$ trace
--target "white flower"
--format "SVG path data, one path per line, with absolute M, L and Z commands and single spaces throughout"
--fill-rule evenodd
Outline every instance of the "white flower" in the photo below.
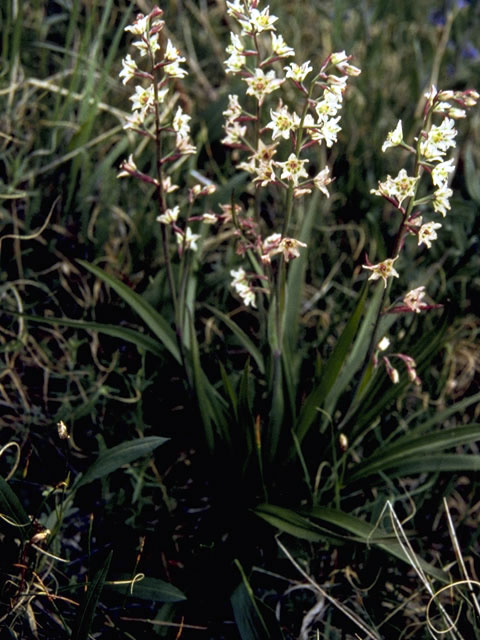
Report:
M 250 14 L 247 20 L 244 24 L 244 32 L 249 34 L 258 33 L 269 30 L 275 30 L 274 23 L 279 19 L 275 16 L 269 14 L 269 8 L 268 6 L 261 12 L 256 9 L 251 9 Z
M 154 89 L 153 85 L 148 86 L 145 90 L 142 86 L 137 85 L 135 88 L 135 93 L 129 98 L 132 102 L 132 110 L 140 110 L 142 114 L 146 114 L 149 108 L 153 107 L 154 103 Z
M 275 172 L 274 162 L 271 160 L 266 162 L 260 162 L 258 166 L 254 166 L 252 173 L 257 173 L 256 177 L 254 178 L 254 182 L 259 182 L 261 186 L 265 186 L 272 182 L 275 182 L 277 179 Z
M 235 53 L 236 54 L 243 54 L 245 48 L 239 36 L 231 31 L 230 36 L 231 40 L 231 44 L 226 47 L 226 52 L 231 54 Z
M 216 223 L 218 219 L 216 215 L 211 213 L 206 212 L 202 214 L 202 222 L 205 224 L 216 224 Z
M 246 57 L 236 53 L 232 53 L 224 62 L 225 67 L 226 69 L 226 73 L 231 73 L 235 74 L 241 71 L 245 65 L 246 61 Z
M 126 116 L 126 122 L 123 126 L 124 129 L 131 129 L 138 128 L 142 126 L 144 122 L 146 114 L 142 111 L 134 111 L 131 116 Z
M 342 63 L 348 61 L 349 57 L 344 50 L 344 51 L 339 52 L 335 52 L 331 54 L 330 60 L 333 65 L 337 65 Z
M 283 254 L 284 259 L 286 263 L 287 262 L 300 256 L 299 247 L 307 247 L 307 244 L 296 239 L 286 237 L 281 240 L 279 247 L 279 249 Z
M 177 221 L 180 211 L 179 206 L 174 206 L 174 208 L 166 209 L 164 213 L 158 216 L 157 216 L 156 220 L 161 223 L 167 225 L 171 224 Z M 177 236 L 179 235 L 181 234 L 177 234 Z
M 286 72 L 286 78 L 290 78 L 296 82 L 301 83 L 312 69 L 310 62 L 311 61 L 307 61 L 300 66 L 295 63 L 291 63 L 290 66 L 283 67 Z
M 188 137 L 190 134 L 190 127 L 188 123 L 192 117 L 184 113 L 182 108 L 178 106 L 172 125 L 175 132 L 177 132 L 178 136 L 182 138 Z
M 425 296 L 425 286 L 421 286 L 410 291 L 404 296 L 403 301 L 406 306 L 412 311 L 416 313 L 420 313 L 424 309 L 426 305 L 423 301 L 423 297 Z
M 226 136 L 220 141 L 225 145 L 236 145 L 242 143 L 242 138 L 244 138 L 246 131 L 246 126 L 239 123 L 235 121 L 231 122 L 227 121 L 225 125 L 225 130 Z
M 438 163 L 432 170 L 432 180 L 434 185 L 439 187 L 443 187 L 447 185 L 448 179 L 448 174 L 455 170 L 454 161 L 455 160 L 451 159 L 446 161 Z
M 335 116 L 341 107 L 343 98 L 342 93 L 338 93 L 328 90 L 326 90 L 323 95 L 323 99 L 317 102 L 315 108 L 317 114 L 320 121 L 327 121 L 329 116 Z
M 387 259 L 377 264 L 373 265 L 362 265 L 362 268 L 372 271 L 369 280 L 376 280 L 382 278 L 384 282 L 384 287 L 388 286 L 387 285 L 387 277 L 399 277 L 398 273 L 393 266 L 393 263 L 397 260 L 399 256 L 397 256 L 393 259 Z
M 432 203 L 434 211 L 439 212 L 444 218 L 446 215 L 448 209 L 449 211 L 451 207 L 449 202 L 449 198 L 453 195 L 453 191 L 445 185 L 443 185 L 434 192 L 434 198 Z
M 457 146 L 454 139 L 458 132 L 454 127 L 455 123 L 453 119 L 445 118 L 440 125 L 433 125 L 425 138 L 420 141 L 420 150 L 422 155 L 429 160 L 441 160 L 448 149 Z
M 230 94 L 228 97 L 228 105 L 227 109 L 222 113 L 227 118 L 232 120 L 241 116 L 242 112 L 242 108 L 240 104 L 238 95 L 234 94 Z
M 289 47 L 285 42 L 281 34 L 276 34 L 272 31 L 271 35 L 272 41 L 272 50 L 275 56 L 284 57 L 294 56 L 295 52 L 293 48 Z
M 445 152 L 451 147 L 456 147 L 454 139 L 456 137 L 457 133 L 454 120 L 446 117 L 439 126 L 433 125 L 428 134 L 429 139 L 440 149 Z
M 183 78 L 188 75 L 187 71 L 180 67 L 178 60 L 165 66 L 164 69 L 165 74 L 173 78 Z
M 403 135 L 402 122 L 400 119 L 395 129 L 387 134 L 387 138 L 382 146 L 382 152 L 385 152 L 388 148 L 400 145 L 403 140 Z
M 176 140 L 176 144 L 177 150 L 180 154 L 184 155 L 188 155 L 195 154 L 197 150 L 195 145 L 191 141 L 189 137 L 184 137 L 177 135 Z
M 312 140 L 320 141 L 325 140 L 327 147 L 331 147 L 337 140 L 337 135 L 341 128 L 337 123 L 340 119 L 340 115 L 335 118 L 331 118 L 324 120 L 320 120 L 316 128 L 317 129 L 312 130 L 311 136 Z
M 431 248 L 431 242 L 437 238 L 436 228 L 441 228 L 441 224 L 433 222 L 428 222 L 421 226 L 418 232 L 418 247 L 423 243 L 428 247 L 426 248 Z
M 189 249 L 196 252 L 198 248 L 196 243 L 201 235 L 192 233 L 191 228 L 187 226 L 185 233 L 185 235 L 179 232 L 175 232 L 177 243 L 180 247 L 184 246 L 187 250 Z
M 294 186 L 298 186 L 298 180 L 302 177 L 308 178 L 308 174 L 303 166 L 308 163 L 308 159 L 301 160 L 292 152 L 286 162 L 276 162 L 276 165 L 282 168 L 281 179 L 286 179 L 292 182 Z
M 148 23 L 149 17 L 144 15 L 140 13 L 136 17 L 133 24 L 127 26 L 124 30 L 130 32 L 135 35 L 141 35 L 145 34 L 148 28 Z
M 253 76 L 244 79 L 248 86 L 246 93 L 255 97 L 256 97 L 261 105 L 266 95 L 278 89 L 284 80 L 277 78 L 273 70 L 269 71 L 265 74 L 262 68 L 256 68 Z
M 396 178 L 392 179 L 389 174 L 384 182 L 379 182 L 379 189 L 372 189 L 371 192 L 377 195 L 395 199 L 398 203 L 398 206 L 401 207 L 403 200 L 408 197 L 412 197 L 415 195 L 416 185 L 420 177 L 409 177 L 407 174 L 405 169 L 401 169 Z
M 231 285 L 242 299 L 245 305 L 248 306 L 256 307 L 255 300 L 255 294 L 249 285 L 245 271 L 241 266 L 238 270 L 231 270 L 230 273 L 233 279 Z
M 122 60 L 122 69 L 119 74 L 119 77 L 123 78 L 122 83 L 125 85 L 129 80 L 135 76 L 135 73 L 138 69 L 136 62 L 129 53 L 126 58 Z
M 286 139 L 288 139 L 291 131 L 297 129 L 300 123 L 300 119 L 296 113 L 290 113 L 287 106 L 280 106 L 277 111 L 271 110 L 270 113 L 272 120 L 265 127 L 272 129 L 272 139 L 274 140 L 279 137 Z
M 117 174 L 116 178 L 129 177 L 133 174 L 138 171 L 137 167 L 133 158 L 133 154 L 130 154 L 127 161 L 123 161 L 120 166 L 121 171 Z
M 160 50 L 159 38 L 159 34 L 157 33 L 150 37 L 146 33 L 143 39 L 132 42 L 132 46 L 139 50 L 141 56 L 144 56 L 150 51 L 153 56 L 156 53 Z
M 332 180 L 329 176 L 329 167 L 327 166 L 321 171 L 317 174 L 313 180 L 314 185 L 329 199 L 330 195 L 326 187 L 326 186 L 332 182 Z

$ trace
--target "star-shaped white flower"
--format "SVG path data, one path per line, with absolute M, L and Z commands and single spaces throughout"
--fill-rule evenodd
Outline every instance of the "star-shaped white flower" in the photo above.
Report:
M 362 267 L 372 272 L 368 280 L 377 280 L 382 278 L 384 283 L 384 287 L 388 286 L 387 285 L 387 279 L 390 277 L 399 277 L 398 273 L 395 269 L 393 265 L 399 256 L 397 256 L 393 259 L 387 259 L 377 264 L 371 265 L 362 265 Z
M 402 122 L 403 121 L 399 120 L 397 125 L 394 130 L 389 132 L 385 141 L 382 146 L 382 152 L 385 152 L 388 148 L 400 145 L 403 140 L 403 133 Z

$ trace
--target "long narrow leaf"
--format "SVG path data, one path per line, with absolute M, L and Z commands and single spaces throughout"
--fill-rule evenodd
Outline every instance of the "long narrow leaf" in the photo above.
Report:
M 15 537 L 19 536 L 23 541 L 31 536 L 31 522 L 19 499 L 4 478 L 0 476 L 0 514 L 6 517 L 14 529 Z
M 164 351 L 157 340 L 139 331 L 117 325 L 105 324 L 93 321 L 77 320 L 72 320 L 67 318 L 53 317 L 47 317 L 24 314 L 20 314 L 15 311 L 7 311 L 5 312 L 39 324 L 58 325 L 81 329 L 86 331 L 91 330 L 108 335 L 133 344 L 140 348 L 150 352 L 154 355 L 160 357 L 164 355 Z
M 142 319 L 157 337 L 179 364 L 181 360 L 176 340 L 174 331 L 160 313 L 155 310 L 145 299 L 120 281 L 98 267 L 83 260 L 77 260 L 81 265 L 111 287 Z
M 388 469 L 388 474 L 389 478 L 403 477 L 426 472 L 454 472 L 461 473 L 469 471 L 480 471 L 480 455 L 476 455 L 449 453 L 443 453 L 427 456 L 421 455 L 408 457 L 399 461 Z M 355 477 L 349 480 L 354 481 Z
M 278 640 L 284 637 L 271 611 L 267 609 L 263 603 L 255 598 L 253 591 L 240 563 L 236 560 L 235 562 L 242 576 L 242 583 L 236 588 L 231 597 L 231 602 L 235 620 L 237 625 L 238 631 L 242 640 Z
M 103 565 L 87 588 L 85 595 L 78 611 L 75 624 L 71 638 L 71 640 L 88 640 L 90 630 L 100 595 L 104 586 L 111 561 L 113 552 L 111 550 Z
M 190 336 L 190 348 L 192 361 L 193 375 L 193 380 L 197 401 L 205 432 L 206 440 L 208 446 L 211 452 L 214 452 L 215 442 L 215 433 L 219 432 L 225 442 L 230 443 L 231 439 L 229 425 L 226 419 L 224 410 L 227 404 L 210 382 L 201 365 L 199 348 L 194 326 L 193 319 L 190 314 L 189 320 Z
M 328 395 L 325 408 L 328 413 L 332 413 L 340 396 L 343 392 L 355 374 L 362 366 L 366 357 L 371 335 L 377 314 L 378 314 L 383 295 L 382 287 L 378 285 L 368 305 L 362 322 L 360 326 L 351 350 L 347 358 Z M 382 325 L 386 322 L 391 323 L 395 320 L 395 316 L 388 316 L 382 319 Z M 386 327 L 384 331 L 386 334 Z
M 399 543 L 385 532 L 377 527 L 351 515 L 335 509 L 319 507 L 297 511 L 269 504 L 262 504 L 254 510 L 256 514 L 280 530 L 300 538 L 313 541 L 318 541 L 328 539 L 335 539 L 340 537 L 338 533 L 325 529 L 325 525 L 332 525 L 344 532 L 343 537 L 349 539 L 353 535 L 355 540 L 360 543 L 369 545 L 374 544 L 388 553 L 408 563 L 408 561 Z M 443 572 L 417 557 L 418 561 L 424 570 L 432 576 L 446 582 L 448 577 Z M 322 522 L 323 526 L 319 525 L 317 521 Z
M 442 430 L 431 434 L 415 436 L 408 434 L 397 440 L 394 444 L 382 447 L 369 458 L 363 462 L 355 466 L 353 472 L 348 478 L 348 482 L 354 482 L 359 479 L 383 471 L 392 470 L 407 459 L 415 458 L 420 461 L 419 472 L 423 470 L 433 452 L 473 442 L 480 441 L 480 424 L 471 425 Z
M 214 307 L 208 305 L 204 305 L 208 310 L 216 316 L 229 328 L 256 363 L 259 369 L 260 373 L 265 374 L 265 367 L 263 357 L 260 351 L 253 342 L 239 326 L 225 314 Z
M 76 489 L 104 476 L 108 475 L 122 466 L 131 462 L 139 458 L 150 454 L 153 450 L 167 441 L 167 438 L 155 436 L 146 437 L 122 443 L 100 453 L 96 461 L 90 467 L 83 476 L 82 475 L 73 487 Z
M 368 288 L 367 284 L 365 284 L 356 306 L 346 325 L 344 330 L 323 371 L 320 383 L 309 395 L 304 405 L 300 414 L 296 431 L 300 443 L 317 415 L 317 409 L 323 402 L 327 395 L 333 387 L 336 381 L 338 375 L 345 361 L 357 331 L 363 312 L 366 300 Z

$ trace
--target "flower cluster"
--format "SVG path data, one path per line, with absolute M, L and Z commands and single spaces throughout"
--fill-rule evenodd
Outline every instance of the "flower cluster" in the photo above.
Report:
M 414 175 L 408 175 L 406 169 L 401 169 L 395 179 L 388 175 L 385 181 L 378 182 L 378 189 L 372 189 L 371 193 L 383 197 L 401 213 L 401 221 L 393 249 L 392 256 L 376 264 L 371 264 L 367 256 L 366 263 L 363 268 L 371 272 L 369 279 L 374 280 L 382 279 L 385 289 L 389 278 L 400 277 L 394 266 L 404 245 L 405 237 L 410 234 L 416 237 L 419 246 L 424 245 L 429 250 L 437 237 L 437 230 L 443 226 L 435 220 L 424 221 L 420 211 L 414 211 L 415 207 L 430 205 L 434 212 L 444 217 L 451 208 L 449 200 L 453 193 L 449 186 L 449 177 L 455 170 L 453 158 L 447 159 L 445 157 L 449 150 L 455 147 L 456 132 L 454 119 L 465 117 L 467 108 L 475 105 L 480 96 L 476 91 L 438 91 L 433 85 L 425 96 L 426 101 L 423 126 L 419 136 L 416 140 L 416 149 L 404 141 L 402 121 L 398 122 L 394 130 L 390 131 L 382 147 L 382 151 L 395 147 L 402 147 L 415 156 Z M 401 304 L 396 304 L 385 311 L 388 313 L 416 313 L 441 306 L 424 302 L 425 286 L 420 286 L 406 294 Z M 409 356 L 397 353 L 393 355 L 404 361 L 410 381 L 420 384 L 413 359 Z M 419 184 L 424 174 L 430 175 L 433 194 L 417 199 Z M 392 366 L 388 356 L 381 356 L 387 372 L 394 384 L 399 381 L 399 372 Z M 378 364 L 377 352 L 389 345 L 382 340 L 373 356 L 374 366 Z M 434 124 L 433 119 L 439 115 L 444 119 L 438 124 Z
M 402 146 L 416 156 L 415 175 L 411 176 L 402 168 L 394 179 L 389 174 L 384 182 L 378 182 L 378 189 L 372 189 L 371 193 L 383 197 L 402 213 L 403 218 L 401 230 L 397 244 L 397 251 L 402 248 L 405 233 L 409 233 L 416 236 L 418 244 L 430 249 L 433 241 L 437 238 L 437 231 L 442 225 L 434 220 L 425 222 L 419 212 L 413 212 L 414 206 L 430 204 L 434 212 L 444 217 L 451 208 L 450 199 L 454 192 L 448 187 L 450 176 L 455 170 L 453 158 L 445 159 L 446 152 L 455 147 L 456 132 L 454 118 L 463 118 L 466 114 L 465 109 L 475 105 L 480 95 L 475 91 L 437 91 L 433 85 L 425 96 L 424 125 L 417 140 L 416 150 L 404 141 L 402 121 L 398 122 L 396 128 L 389 132 L 381 150 Z M 383 278 L 385 287 L 389 276 L 398 277 L 398 273 L 392 266 L 398 255 L 376 265 L 366 264 L 364 268 L 372 271 L 370 279 Z M 419 183 L 424 173 L 430 174 L 434 189 L 432 194 L 416 201 Z M 444 119 L 438 124 L 432 124 L 433 116 L 442 115 Z
M 248 282 L 247 275 L 244 269 L 241 267 L 237 270 L 231 270 L 229 274 L 233 277 L 231 285 L 242 300 L 245 305 L 256 308 L 255 296 L 255 292 Z
M 187 71 L 181 66 L 185 59 L 169 38 L 166 43 L 159 40 L 165 25 L 162 19 L 163 11 L 156 6 L 148 15 L 137 14 L 132 24 L 124 29 L 138 38 L 132 42 L 142 63 L 141 67 L 129 53 L 122 62 L 122 68 L 119 75 L 125 85 L 134 79 L 138 81 L 130 98 L 132 105 L 132 115 L 128 117 L 124 127 L 157 142 L 157 153 L 161 147 L 163 155 L 156 158 L 157 174 L 153 177 L 140 171 L 137 167 L 132 155 L 121 164 L 118 178 L 133 177 L 156 186 L 160 212 L 156 219 L 165 227 L 172 229 L 178 245 L 178 251 L 181 255 L 187 249 L 195 251 L 200 235 L 193 233 L 190 227 L 178 225 L 180 210 L 178 205 L 168 207 L 167 195 L 178 189 L 178 185 L 172 184 L 171 176 L 166 175 L 166 167 L 183 156 L 187 156 L 196 153 L 196 148 L 192 142 L 190 128 L 190 115 L 184 112 L 182 106 L 173 107 L 178 98 L 174 90 L 174 80 L 186 77 Z M 212 191 L 213 186 L 206 190 L 198 184 L 198 188 L 194 196 L 206 195 Z M 161 138 L 162 146 L 158 144 Z
M 239 25 L 238 32 L 231 32 L 225 63 L 226 73 L 240 77 L 245 87 L 245 100 L 236 94 L 229 95 L 227 108 L 223 111 L 225 136 L 222 141 L 225 145 L 246 153 L 246 157 L 237 163 L 238 169 L 250 173 L 252 186 L 256 188 L 275 186 L 287 194 L 287 203 L 316 189 L 329 198 L 328 185 L 332 182 L 328 165 L 316 173 L 309 169 L 309 158 L 303 156 L 305 149 L 323 144 L 330 148 L 337 140 L 341 109 L 348 77 L 358 75 L 361 71 L 350 63 L 351 58 L 344 51 L 331 54 L 323 63 L 315 76 L 310 60 L 300 63 L 286 60 L 295 57 L 295 52 L 277 31 L 278 18 L 270 13 L 270 6 L 259 7 L 259 0 L 227 0 L 227 12 Z M 246 246 L 245 243 L 245 222 L 238 235 L 244 245 L 240 253 L 254 246 L 264 266 L 270 265 L 273 257 L 279 255 L 286 263 L 300 255 L 299 250 L 306 244 L 288 236 L 291 204 L 286 207 L 282 233 L 274 233 L 262 239 L 260 225 L 251 223 Z M 285 83 L 291 83 L 299 96 L 294 108 L 284 103 L 280 96 Z M 254 106 L 247 109 L 243 104 L 249 97 Z M 285 147 L 287 151 L 283 157 L 277 157 L 277 152 Z M 289 145 L 279 145 L 282 141 L 289 141 Z M 256 239 L 251 238 L 252 233 L 257 233 Z

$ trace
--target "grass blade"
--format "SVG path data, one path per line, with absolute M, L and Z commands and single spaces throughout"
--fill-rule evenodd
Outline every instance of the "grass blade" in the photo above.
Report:
M 103 565 L 87 588 L 86 592 L 78 612 L 74 629 L 70 640 L 88 640 L 88 638 L 93 619 L 100 595 L 104 585 L 111 561 L 113 552 L 111 550 Z
M 83 260 L 78 260 L 79 263 L 89 271 L 112 288 L 141 318 L 175 359 L 177 362 L 181 363 L 181 359 L 176 340 L 175 334 L 172 328 L 159 312 L 154 309 L 145 299 L 120 281 L 98 267 Z
M 139 331 L 116 325 L 106 324 L 92 321 L 78 320 L 72 320 L 67 318 L 49 317 L 21 314 L 13 310 L 6 312 L 24 319 L 41 324 L 46 324 L 54 326 L 59 325 L 86 330 L 91 330 L 108 335 L 133 344 L 139 348 L 149 352 L 159 357 L 163 356 L 164 352 L 158 341 L 147 335 Z
M 356 517 L 338 510 L 324 507 L 318 507 L 297 511 L 269 504 L 262 504 L 254 510 L 256 514 L 280 530 L 302 539 L 313 541 L 346 539 L 351 540 L 352 534 L 355 541 L 364 544 L 374 544 L 388 553 L 408 563 L 409 562 L 400 544 L 384 531 Z M 447 575 L 418 557 L 418 561 L 426 573 L 443 581 L 447 581 Z M 323 524 L 332 525 L 340 529 L 343 533 L 332 532 L 314 521 L 319 519 Z
M 265 374 L 265 367 L 263 357 L 260 351 L 253 342 L 241 328 L 232 320 L 228 316 L 217 309 L 209 305 L 204 306 L 225 324 L 234 334 L 256 363 L 259 369 L 260 373 Z
M 242 583 L 236 588 L 231 597 L 231 602 L 235 620 L 242 640 L 276 640 L 284 637 L 271 611 L 260 601 L 255 598 L 254 593 L 239 561 L 234 560 L 241 574 L 242 579 Z
M 480 440 L 480 423 L 466 426 L 457 427 L 423 435 L 412 436 L 408 434 L 399 439 L 393 444 L 382 447 L 371 457 L 355 466 L 353 472 L 348 478 L 348 482 L 355 482 L 360 479 L 380 472 L 388 470 L 398 476 L 398 470 L 404 468 L 404 464 L 408 459 L 408 468 L 411 469 L 415 459 L 418 463 L 418 472 L 428 469 L 424 466 L 430 462 L 432 452 L 470 443 Z M 443 457 L 433 456 L 438 462 Z M 472 461 L 474 468 L 476 463 Z
M 15 535 L 18 531 L 19 536 L 24 540 L 28 539 L 31 534 L 31 522 L 20 501 L 15 493 L 4 479 L 4 478 L 0 476 L 0 514 L 6 517 L 13 527 L 15 524 Z M 5 522 L 4 518 L 0 519 Z
M 362 291 L 356 306 L 346 325 L 344 330 L 337 343 L 326 365 L 319 384 L 309 395 L 301 411 L 296 430 L 298 439 L 300 443 L 317 415 L 317 409 L 323 402 L 334 385 L 342 367 L 347 357 L 348 352 L 356 334 L 363 312 L 367 296 L 368 288 L 367 284 L 365 284 Z

